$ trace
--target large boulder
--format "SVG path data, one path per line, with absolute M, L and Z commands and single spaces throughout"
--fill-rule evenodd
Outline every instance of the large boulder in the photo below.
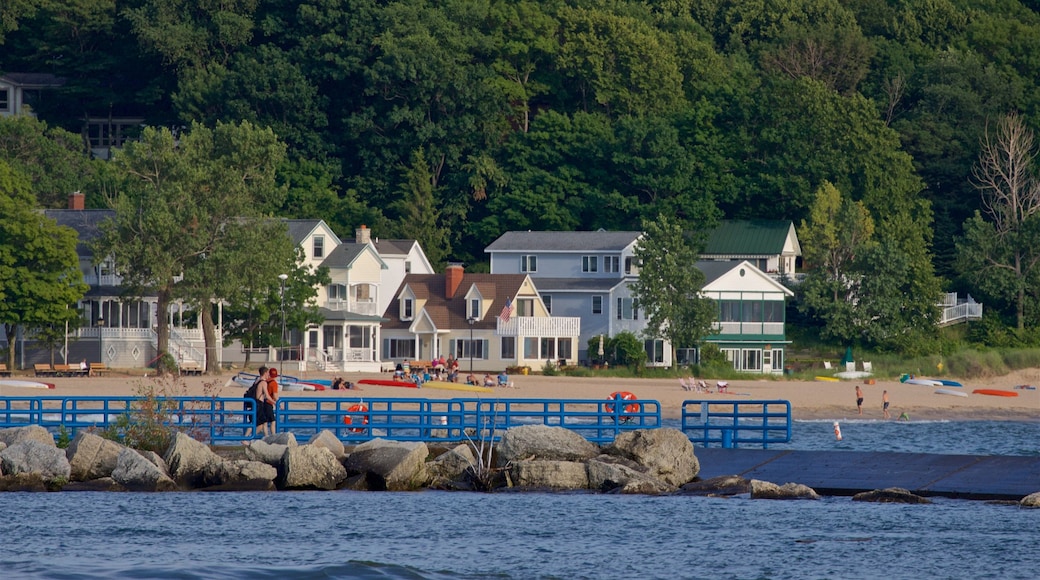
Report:
M 326 429 L 314 435 L 308 441 L 306 444 L 328 448 L 338 460 L 342 459 L 345 455 L 345 449 L 343 444 L 331 431 Z
M 589 481 L 586 464 L 580 462 L 568 461 L 540 460 L 528 460 L 513 462 L 509 470 L 512 485 L 516 487 L 533 488 L 546 488 L 558 490 L 576 490 L 589 488 Z
M 80 431 L 66 450 L 71 469 L 71 481 L 86 481 L 110 476 L 115 468 L 119 454 L 126 447 L 114 441 L 105 439 L 95 434 L 85 431 Z
M 471 446 L 467 444 L 461 444 L 443 453 L 427 464 L 427 471 L 430 476 L 430 487 L 449 487 L 452 482 L 458 481 L 468 469 L 477 467 L 478 463 Z
M 205 486 L 205 476 L 207 471 L 215 468 L 214 464 L 220 464 L 223 460 L 206 445 L 183 433 L 177 432 L 163 458 L 168 467 L 170 476 L 181 485 L 191 487 Z
M 282 460 L 282 469 L 278 479 L 278 487 L 285 489 L 316 489 L 329 490 L 336 489 L 347 477 L 347 472 L 332 452 L 326 448 L 317 446 L 306 445 L 304 446 L 288 446 Z
M 676 487 L 683 485 L 693 480 L 699 472 L 699 462 L 695 455 L 692 443 L 680 430 L 668 428 L 624 432 L 618 435 L 612 444 L 604 448 L 604 453 L 630 459 L 648 468 L 650 475 Z
M 211 491 L 216 489 L 242 491 L 257 490 L 266 491 L 275 489 L 274 481 L 278 475 L 278 469 L 264 462 L 244 460 L 226 460 L 218 464 L 214 464 L 209 467 L 205 476 L 206 489 Z
M 52 440 L 47 444 L 34 439 L 28 439 L 10 445 L 0 453 L 0 473 L 7 475 L 16 475 L 22 473 L 38 473 L 44 481 L 69 480 L 71 469 L 64 450 L 57 448 Z
M 400 491 L 416 489 L 426 484 L 429 480 L 429 475 L 426 469 L 426 459 L 429 455 L 429 450 L 425 443 L 417 442 L 399 442 L 380 439 L 373 439 L 355 447 L 346 460 L 344 464 L 349 473 L 364 474 L 369 489 L 377 490 Z
M 786 483 L 780 486 L 770 482 L 752 479 L 750 482 L 750 495 L 751 499 L 820 499 L 814 490 L 807 486 L 801 484 L 791 483 Z
M 648 468 L 628 459 L 604 454 L 591 459 L 586 463 L 589 489 L 607 492 L 612 491 L 623 491 L 631 483 L 630 490 L 638 487 L 668 489 L 668 485 L 648 475 Z
M 1040 492 L 1036 492 L 1024 497 L 1020 502 L 1021 507 L 1040 508 Z
M 690 482 L 682 486 L 679 493 L 685 495 L 708 496 L 730 496 L 750 493 L 750 480 L 737 475 L 726 475 L 724 476 L 719 476 L 706 480 Z
M 930 499 L 911 493 L 909 490 L 901 488 L 885 488 L 887 489 L 875 490 L 855 494 L 852 499 L 854 501 L 885 503 L 928 504 L 932 503 Z
M 266 443 L 274 445 L 282 445 L 290 447 L 294 447 L 298 445 L 298 443 L 294 433 L 290 432 L 281 432 L 265 437 L 262 440 Z
M 567 462 L 587 460 L 599 454 L 599 448 L 575 432 L 561 427 L 538 425 L 526 425 L 508 429 L 502 437 L 497 450 L 499 466 L 504 466 L 512 462 L 530 459 Z
M 39 473 L 20 473 L 0 477 L 0 492 L 41 492 L 49 490 L 48 482 L 45 482 Z
M 0 443 L 4 444 L 8 447 L 16 443 L 27 441 L 36 441 L 56 448 L 54 437 L 46 428 L 38 425 L 29 425 L 29 426 L 0 429 Z
M 259 461 L 274 466 L 278 468 L 281 464 L 282 459 L 289 446 L 285 444 L 277 444 L 269 443 L 265 440 L 254 440 L 244 447 L 246 459 L 253 461 Z
M 117 464 L 112 473 L 112 479 L 127 489 L 133 491 L 176 491 L 178 487 L 176 482 L 159 466 L 151 460 L 135 450 L 125 447 L 120 453 L 117 459 Z

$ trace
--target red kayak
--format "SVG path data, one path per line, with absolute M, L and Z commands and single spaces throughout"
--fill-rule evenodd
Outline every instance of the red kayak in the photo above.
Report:
M 976 389 L 972 391 L 975 395 L 976 394 L 995 396 L 1012 397 L 1017 397 L 1018 393 L 1012 391 L 996 389 Z
M 356 382 L 359 384 L 372 385 L 411 388 L 419 388 L 415 383 L 405 381 L 374 379 L 362 379 Z

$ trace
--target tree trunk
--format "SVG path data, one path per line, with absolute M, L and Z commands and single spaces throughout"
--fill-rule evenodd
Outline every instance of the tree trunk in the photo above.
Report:
M 8 349 L 7 355 L 8 355 L 7 367 L 10 371 L 18 367 L 15 366 L 16 341 L 17 331 L 17 325 L 8 324 L 4 324 L 5 333 L 7 341 Z
M 169 329 L 168 308 L 170 296 L 170 291 L 166 289 L 157 292 L 157 351 L 156 368 L 157 374 L 161 376 L 165 374 L 168 369 L 166 367 L 166 361 L 169 350 Z
M 215 326 L 213 318 L 212 305 L 207 303 L 200 307 L 202 326 L 205 344 L 205 357 L 206 355 L 205 367 L 208 374 L 219 373 Z

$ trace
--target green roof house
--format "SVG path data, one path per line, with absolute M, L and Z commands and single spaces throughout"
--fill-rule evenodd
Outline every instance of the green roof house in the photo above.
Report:
M 786 276 L 794 277 L 796 273 L 796 260 L 802 254 L 793 223 L 788 220 L 725 220 L 708 236 L 702 259 L 708 261 L 746 260 L 763 272 L 775 277 Z

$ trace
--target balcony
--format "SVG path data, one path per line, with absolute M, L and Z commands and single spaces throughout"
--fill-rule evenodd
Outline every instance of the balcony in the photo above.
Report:
M 784 322 L 715 322 L 714 327 L 718 334 L 725 335 L 762 336 L 784 336 Z
M 533 337 L 576 337 L 580 335 L 580 317 L 515 317 L 506 322 L 497 318 L 496 336 Z
M 365 315 L 378 315 L 377 308 L 377 304 L 375 299 L 357 299 L 353 300 L 329 300 L 326 305 L 329 310 L 350 312 Z

